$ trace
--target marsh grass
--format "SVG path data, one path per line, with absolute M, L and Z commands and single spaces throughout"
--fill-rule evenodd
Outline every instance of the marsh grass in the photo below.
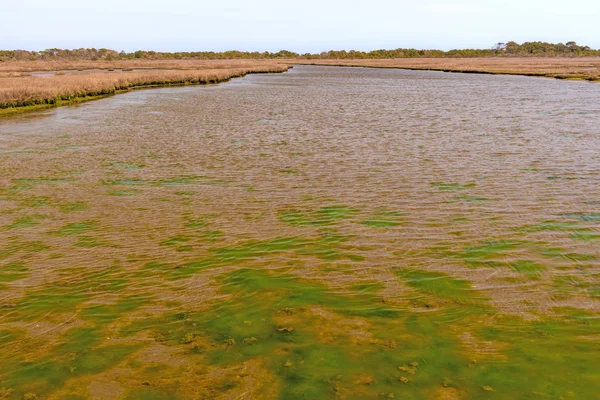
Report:
M 297 60 L 296 64 L 349 66 L 379 68 L 393 68 L 450 72 L 469 73 L 498 74 L 521 75 L 544 77 L 551 77 L 559 79 L 570 79 L 596 81 L 600 79 L 600 57 L 584 58 L 536 57 L 471 57 L 469 58 L 405 58 L 391 59 L 307 60 Z
M 30 108 L 56 106 L 89 99 L 94 99 L 137 88 L 171 85 L 208 84 L 218 83 L 237 77 L 241 77 L 249 73 L 266 73 L 285 72 L 288 67 L 283 64 L 272 63 L 268 64 L 259 62 L 248 66 L 236 68 L 217 68 L 228 64 L 213 63 L 212 68 L 206 68 L 191 70 L 180 70 L 141 72 L 122 72 L 104 73 L 92 72 L 81 74 L 70 74 L 41 77 L 35 76 L 0 77 L 0 109 L 3 113 L 18 112 L 20 108 L 26 107 Z

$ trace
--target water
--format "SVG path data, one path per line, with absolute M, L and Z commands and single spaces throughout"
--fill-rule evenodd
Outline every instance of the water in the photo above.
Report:
M 432 399 L 597 398 L 600 385 L 600 264 L 600 105 L 600 90 L 594 84 L 512 76 L 467 75 L 431 72 L 298 66 L 284 75 L 252 75 L 216 86 L 141 90 L 89 103 L 0 120 L 0 396 L 17 399 L 29 394 L 55 399 L 319 398 L 361 399 L 384 398 Z

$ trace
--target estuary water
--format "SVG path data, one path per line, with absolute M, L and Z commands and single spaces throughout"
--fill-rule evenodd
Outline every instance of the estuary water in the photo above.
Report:
M 224 84 L 140 90 L 80 105 L 0 120 L 0 398 L 84 399 L 597 399 L 600 377 L 600 85 L 540 78 L 379 69 L 297 66 L 284 74 L 249 75 Z

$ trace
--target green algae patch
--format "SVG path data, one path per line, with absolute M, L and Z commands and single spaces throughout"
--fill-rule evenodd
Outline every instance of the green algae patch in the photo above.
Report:
M 259 359 L 282 382 L 281 398 L 299 398 L 305 396 L 317 396 L 311 398 L 323 398 L 331 391 L 333 382 L 326 382 L 341 374 L 348 374 L 344 380 L 350 385 L 354 374 L 358 375 L 361 371 L 360 355 L 348 350 L 352 340 L 343 328 L 334 326 L 319 328 L 314 325 L 327 322 L 312 310 L 328 309 L 327 318 L 364 318 L 393 321 L 403 315 L 402 311 L 393 309 L 381 303 L 374 294 L 378 289 L 374 287 L 359 294 L 340 295 L 331 293 L 325 285 L 299 279 L 290 275 L 251 269 L 241 269 L 219 277 L 221 291 L 234 297 L 228 301 L 217 305 L 210 310 L 195 314 L 171 314 L 152 322 L 140 321 L 123 330 L 125 335 L 136 334 L 144 330 L 154 331 L 153 335 L 173 345 L 182 344 L 202 353 L 214 365 L 233 365 L 252 359 Z M 381 369 L 381 362 L 385 361 L 388 373 L 395 374 L 398 365 L 385 354 L 392 349 L 388 345 L 368 344 L 365 348 L 355 347 L 363 355 L 368 354 L 369 365 Z M 319 332 L 333 335 L 336 340 L 328 344 L 320 344 L 318 338 Z M 195 343 L 195 337 L 207 337 L 215 345 L 207 347 Z
M 140 346 L 126 345 L 99 345 L 102 340 L 101 332 L 93 328 L 73 328 L 64 335 L 62 343 L 52 350 L 51 354 L 34 361 L 25 361 L 12 364 L 5 369 L 2 383 L 8 387 L 15 388 L 15 394 L 21 398 L 28 393 L 48 394 L 64 386 L 69 379 L 81 376 L 98 374 L 116 365 L 136 351 Z
M 41 252 L 50 248 L 42 242 L 38 241 L 24 241 L 14 237 L 10 237 L 8 241 L 7 245 L 1 248 L 0 249 L 0 260 L 3 260 L 14 255 L 19 254 L 31 254 Z
M 42 177 L 40 178 L 25 178 L 13 179 L 12 181 L 14 185 L 6 189 L 5 190 L 6 194 L 13 195 L 33 188 L 37 186 L 44 185 L 55 185 L 69 183 L 73 181 L 73 178 L 48 178 Z
M 267 257 L 284 253 L 294 253 L 304 256 L 311 256 L 330 261 L 345 259 L 356 261 L 362 261 L 363 257 L 346 252 L 342 244 L 348 240 L 347 237 L 334 234 L 330 232 L 323 232 L 320 237 L 310 238 L 292 237 L 261 241 L 253 241 L 237 246 L 212 249 L 210 256 L 199 260 L 190 262 L 165 271 L 169 274 L 169 279 L 180 279 L 205 269 L 239 264 L 248 261 L 263 259 Z
M 138 309 L 142 306 L 148 303 L 149 299 L 144 296 L 123 296 L 117 303 L 106 305 L 105 304 L 93 305 L 85 308 L 80 312 L 79 316 L 84 319 L 93 321 L 97 327 L 100 327 L 115 321 L 120 318 L 123 314 L 130 313 Z M 122 286 L 125 287 L 126 283 L 124 282 Z
M 134 196 L 143 192 L 142 190 L 132 189 L 128 190 L 118 190 L 110 191 L 106 192 L 110 195 L 115 196 Z
M 47 288 L 40 291 L 30 293 L 16 304 L 15 314 L 14 318 L 19 318 L 28 321 L 34 320 L 43 316 L 49 313 L 71 313 L 76 311 L 78 306 L 88 299 L 89 295 L 85 293 L 72 293 L 66 288 L 59 287 L 54 290 Z
M 184 226 L 187 228 L 196 229 L 200 229 L 204 228 L 208 226 L 209 222 L 203 219 L 188 219 Z
M 213 242 L 218 240 L 223 237 L 225 233 L 221 231 L 205 231 L 207 232 L 203 232 L 200 236 L 201 238 L 210 242 Z
M 577 323 L 583 326 L 592 328 L 593 329 L 600 329 L 600 315 L 594 313 L 586 310 L 572 307 L 555 307 L 551 310 L 555 313 L 561 317 Z
M 5 345 L 18 340 L 23 336 L 23 330 L 17 329 L 0 329 L 0 346 Z M 2 398 L 1 395 L 0 398 Z
M 576 295 L 581 295 L 595 297 L 595 294 L 598 289 L 598 282 L 593 277 L 582 275 L 578 276 L 566 275 L 559 275 L 552 277 L 552 297 L 555 299 L 566 299 L 571 298 Z
M 39 286 L 28 291 L 25 296 L 16 302 L 15 306 L 11 308 L 10 321 L 23 320 L 27 321 L 39 319 L 43 316 L 47 317 L 52 314 L 71 313 L 76 313 L 81 305 L 92 297 L 95 291 L 100 291 L 104 293 L 117 293 L 129 286 L 129 279 L 123 271 L 117 268 L 93 269 L 86 271 L 79 268 L 73 268 L 62 271 L 57 280 L 46 286 Z
M 507 263 L 511 269 L 517 272 L 528 276 L 534 279 L 538 279 L 541 273 L 547 269 L 544 266 L 530 260 L 520 260 L 516 261 Z
M 349 207 L 343 206 L 335 206 L 327 206 L 319 209 L 314 213 L 318 216 L 318 220 L 327 222 L 350 218 L 356 214 L 357 210 Z
M 395 268 L 394 271 L 399 278 L 407 285 L 432 298 L 457 304 L 472 305 L 482 305 L 484 300 L 480 294 L 474 290 L 470 282 L 465 280 L 454 278 L 446 274 L 436 272 L 412 269 L 399 268 Z
M 510 240 L 489 240 L 479 245 L 466 247 L 464 251 L 461 255 L 466 262 L 473 265 L 484 264 L 490 265 L 496 263 L 500 259 L 510 254 L 519 247 L 524 245 L 525 242 Z
M 381 283 L 377 282 L 367 282 L 365 283 L 356 284 L 349 287 L 352 293 L 377 295 L 376 294 L 385 287 Z
M 475 245 L 467 246 L 461 248 L 450 242 L 446 242 L 440 243 L 428 249 L 425 254 L 428 256 L 440 259 L 449 259 L 462 260 L 467 267 L 474 268 L 485 267 L 496 268 L 509 267 L 514 270 L 528 275 L 536 270 L 541 270 L 546 269 L 540 265 L 532 265 L 533 262 L 525 258 L 529 253 L 534 254 L 540 254 L 541 248 L 535 243 L 517 240 L 491 239 L 479 243 Z
M 592 241 L 600 239 L 600 234 L 594 232 L 580 231 L 579 232 L 575 232 L 570 235 L 571 238 L 575 240 L 590 241 Z
M 42 215 L 34 215 L 22 217 L 18 219 L 11 224 L 4 227 L 5 230 L 11 230 L 27 228 L 37 225 L 42 220 L 47 217 Z
M 313 225 L 313 221 L 311 220 L 310 216 L 300 211 L 294 210 L 287 211 L 283 211 L 279 212 L 279 217 L 281 221 L 288 225 L 295 226 L 308 226 Z
M 458 201 L 464 201 L 470 203 L 481 203 L 486 202 L 490 200 L 489 198 L 480 197 L 466 196 L 456 196 L 454 199 Z
M 180 191 L 175 193 L 176 195 L 181 196 L 189 197 L 194 195 L 198 193 L 194 191 Z
M 179 235 L 170 238 L 161 242 L 160 241 L 160 245 L 165 246 L 175 246 L 183 244 L 188 242 L 193 238 L 190 236 L 183 235 Z
M 108 165 L 116 169 L 129 170 L 136 170 L 144 168 L 146 166 L 143 164 L 134 163 L 126 162 L 114 162 Z
M 27 189 L 31 188 L 35 186 L 49 184 L 61 184 L 73 182 L 73 178 L 51 178 L 41 177 L 39 178 L 27 178 L 13 179 L 13 182 L 17 184 L 19 188 L 20 187 L 27 188 Z
M 226 180 L 209 180 L 201 182 L 202 185 L 206 185 L 210 186 L 215 185 L 224 185 L 232 182 L 234 181 Z
M 299 210 L 295 209 L 291 210 L 283 210 L 279 212 L 279 218 L 284 223 L 291 226 L 325 226 L 335 224 L 336 222 L 354 217 L 358 212 L 357 210 L 346 206 L 336 205 L 323 207 L 315 210 Z
M 581 224 L 574 222 L 552 221 L 544 221 L 542 223 L 520 229 L 521 231 L 529 233 L 530 232 L 553 231 L 583 231 L 588 229 Z
M 534 322 L 526 322 L 515 317 L 505 317 L 496 321 L 497 325 L 478 328 L 477 333 L 482 339 L 497 343 L 509 362 L 496 363 L 495 368 L 478 369 L 477 373 L 468 375 L 479 386 L 489 386 L 493 388 L 496 398 L 521 398 L 525 397 L 556 398 L 595 398 L 595 389 L 600 381 L 600 373 L 597 368 L 597 355 L 600 348 L 597 342 L 588 338 L 597 327 L 584 325 L 564 318 L 547 318 Z
M 53 201 L 50 197 L 46 196 L 31 196 L 21 200 L 21 204 L 25 207 L 30 208 L 53 207 L 57 207 L 62 212 L 66 212 L 83 211 L 88 209 L 87 205 L 84 201 L 72 202 L 65 202 Z
M 461 224 L 471 222 L 471 219 L 470 219 L 466 217 L 452 217 L 451 220 L 452 223 Z
M 548 248 L 543 251 L 542 255 L 546 257 L 558 259 L 563 259 L 571 261 L 580 264 L 596 260 L 597 256 L 593 254 L 586 254 L 570 252 L 564 250 L 559 248 Z
M 38 208 L 41 207 L 50 206 L 51 204 L 51 200 L 49 197 L 45 196 L 31 196 L 26 198 L 21 201 L 22 205 L 26 207 Z
M 106 241 L 87 235 L 79 235 L 74 245 L 76 247 L 86 248 L 103 247 L 117 247 L 116 245 Z
M 26 278 L 30 273 L 29 268 L 22 262 L 13 262 L 0 266 L 0 283 L 6 282 L 10 282 L 15 281 Z
M 200 179 L 205 177 L 197 176 L 181 176 L 179 177 L 173 178 L 155 182 L 155 184 L 162 186 L 174 186 L 187 185 L 196 184 Z
M 431 182 L 430 185 L 440 190 L 445 191 L 460 191 L 476 186 L 476 184 L 472 183 L 468 184 L 464 184 L 464 185 L 456 183 Z
M 459 341 L 444 331 L 443 326 L 423 315 L 413 314 L 384 304 L 378 297 L 379 286 L 368 284 L 358 292 L 335 293 L 322 284 L 300 279 L 291 275 L 257 269 L 240 269 L 218 277 L 221 292 L 230 296 L 227 301 L 218 303 L 208 310 L 196 313 L 172 313 L 153 320 L 139 320 L 123 330 L 122 335 L 137 335 L 146 332 L 171 346 L 185 346 L 193 353 L 202 355 L 211 365 L 234 366 L 249 360 L 257 360 L 277 378 L 280 389 L 279 398 L 292 399 L 309 398 L 322 399 L 331 398 L 333 393 L 346 394 L 352 398 L 376 398 L 383 393 L 401 398 L 426 398 L 434 387 L 442 383 L 442 376 L 460 383 L 460 371 L 468 368 L 468 358 L 462 354 Z M 451 284 L 453 293 L 467 288 L 461 283 Z
M 362 221 L 363 224 L 374 228 L 390 228 L 398 226 L 403 223 L 401 216 L 403 215 L 401 213 L 393 211 L 379 210 L 374 213 L 371 217 Z
M 108 180 L 101 182 L 105 185 L 117 185 L 132 186 L 136 186 L 145 185 L 149 183 L 145 181 L 140 179 L 121 179 L 119 180 Z
M 223 185 L 231 182 L 232 181 L 210 179 L 209 177 L 196 175 L 183 175 L 163 179 L 145 180 L 137 178 L 106 180 L 101 181 L 103 185 L 114 186 L 152 186 L 156 187 L 169 186 L 182 186 L 199 184 L 206 185 Z
M 64 236 L 81 235 L 87 233 L 91 231 L 97 230 L 97 223 L 94 221 L 83 221 L 85 222 L 73 223 L 69 224 L 54 232 L 55 235 L 60 236 Z
M 600 221 L 600 213 L 567 213 L 565 214 L 561 214 L 562 217 L 573 219 L 577 219 L 583 222 L 596 222 Z
M 452 243 L 441 243 L 427 250 L 426 255 L 441 259 L 449 259 L 464 260 L 466 267 L 477 268 L 483 267 L 498 268 L 508 267 L 514 271 L 526 275 L 532 279 L 538 279 L 547 266 L 543 261 L 539 261 L 540 256 L 555 259 L 561 259 L 581 265 L 585 265 L 598 259 L 595 254 L 584 254 L 571 252 L 558 248 L 547 247 L 546 243 L 504 239 L 492 239 L 470 246 L 466 246 L 462 250 Z M 573 236 L 581 232 L 573 232 L 572 239 L 586 240 L 584 239 Z M 588 240 L 596 240 L 592 235 Z
M 59 204 L 59 208 L 61 212 L 66 212 L 64 213 L 73 212 L 84 211 L 88 209 L 88 207 L 86 203 L 82 201 L 77 201 L 75 202 L 70 202 Z

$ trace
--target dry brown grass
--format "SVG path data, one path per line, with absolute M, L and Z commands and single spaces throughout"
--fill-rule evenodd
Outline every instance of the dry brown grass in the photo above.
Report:
M 577 79 L 600 80 L 600 58 L 596 57 L 562 58 L 505 57 L 491 58 L 422 58 L 347 60 L 295 60 L 296 64 L 334 65 L 387 68 L 417 69 L 481 73 L 528 75 L 543 76 L 567 79 Z
M 220 69 L 240 69 L 255 68 L 259 66 L 279 64 L 279 61 L 269 60 L 236 60 L 234 59 L 226 60 L 154 60 L 134 59 L 136 60 L 126 60 L 110 61 L 100 60 L 96 61 L 86 60 L 58 60 L 10 61 L 0 62 L 0 73 L 19 72 L 48 71 L 73 70 L 86 70 L 97 69 L 101 70 L 120 69 L 166 69 L 189 70 Z
M 283 72 L 292 64 L 305 64 L 433 70 L 478 73 L 530 75 L 570 79 L 600 80 L 600 57 L 558 58 L 489 57 L 485 58 L 425 58 L 329 60 L 284 59 L 275 60 L 147 60 L 97 61 L 84 60 L 76 61 L 11 61 L 0 63 L 0 109 L 29 106 L 54 105 L 63 101 L 107 95 L 131 88 L 156 85 L 213 83 L 254 72 Z M 34 71 L 56 71 L 55 76 L 31 76 Z
M 45 105 L 53 105 L 61 101 L 96 96 L 108 95 L 133 88 L 158 85 L 215 83 L 242 76 L 248 73 L 282 72 L 287 70 L 287 66 L 282 64 L 259 62 L 253 64 L 247 63 L 227 63 L 213 62 L 205 64 L 205 68 L 189 70 L 175 70 L 132 72 L 93 72 L 70 74 L 60 74 L 52 76 L 28 76 L 22 72 L 7 72 L 0 76 L 0 108 L 4 108 Z M 215 68 L 206 68 L 208 65 Z

